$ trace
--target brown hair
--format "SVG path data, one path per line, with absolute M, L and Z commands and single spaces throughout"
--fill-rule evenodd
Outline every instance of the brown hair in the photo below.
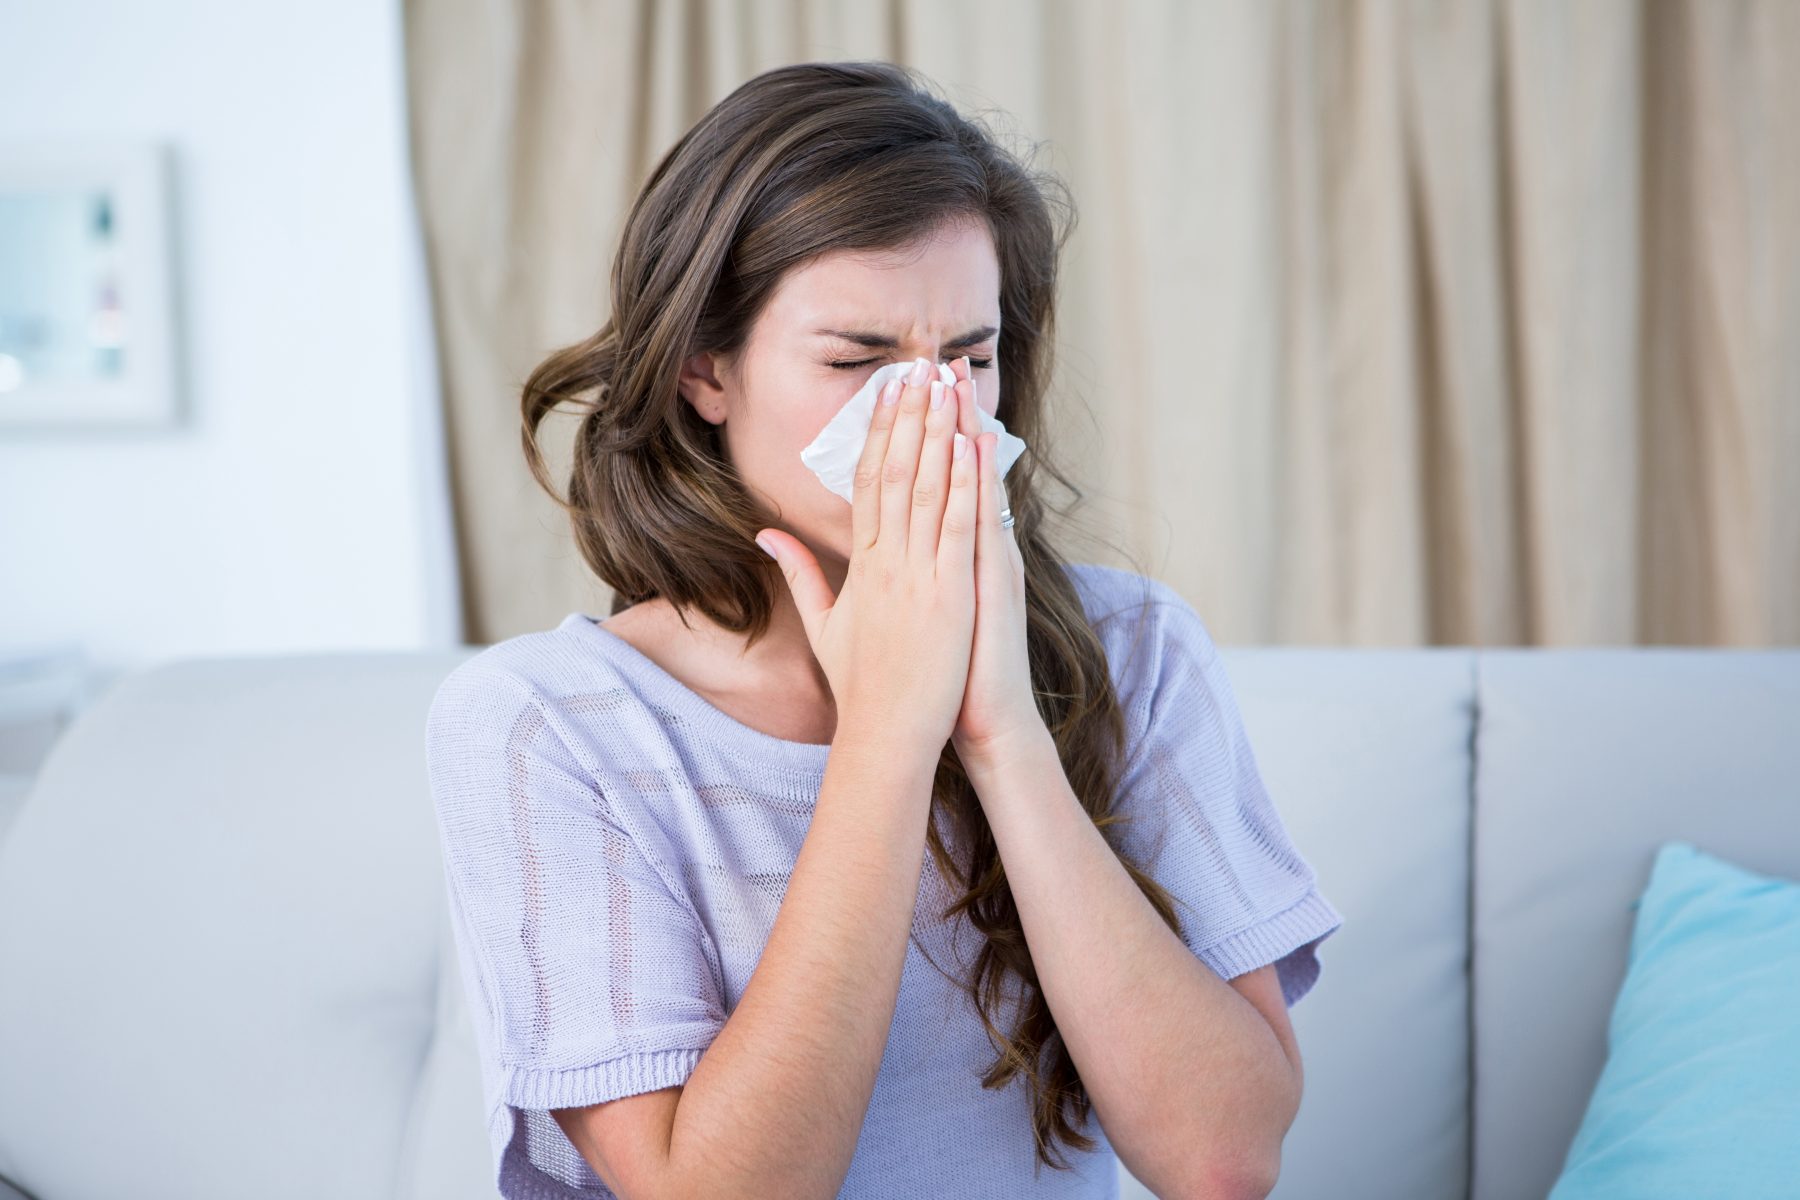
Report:
M 611 317 L 592 337 L 552 353 L 531 372 L 523 388 L 523 445 L 533 476 L 568 514 L 583 559 L 614 591 L 612 613 L 654 596 L 755 640 L 766 631 L 782 579 L 778 568 L 751 539 L 776 518 L 744 488 L 713 426 L 682 400 L 675 385 L 683 361 L 696 352 L 737 355 L 784 273 L 832 250 L 891 250 L 916 243 L 951 220 L 977 218 L 992 232 L 1001 272 L 1000 420 L 1029 446 L 1006 477 L 1026 583 L 1030 669 L 1036 697 L 1075 795 L 1101 830 L 1124 818 L 1111 814 L 1121 773 L 1126 727 L 1103 647 L 1061 559 L 1046 541 L 1040 475 L 1057 480 L 1079 500 L 1083 494 L 1045 455 L 1044 403 L 1050 372 L 1058 261 L 1076 218 L 1064 184 L 1003 150 L 986 125 L 962 115 L 908 68 L 875 61 L 789 64 L 751 78 L 713 107 L 659 162 L 630 210 L 611 272 Z M 1030 1090 L 1038 1160 L 1050 1166 L 1053 1141 L 1091 1151 L 1095 1140 L 1079 1131 L 1092 1106 L 1040 989 L 997 847 L 967 775 L 947 744 L 935 775 L 927 844 L 940 873 L 965 891 L 941 916 L 963 915 L 986 937 L 967 987 L 999 1056 L 982 1081 L 993 1089 L 1023 1075 Z M 535 439 L 539 423 L 564 400 L 580 410 L 567 501 L 551 485 Z M 1167 924 L 1181 932 L 1168 892 L 1121 854 L 1121 862 Z M 1010 1030 L 995 1023 L 1009 975 L 1023 984 Z M 968 853 L 953 862 L 937 827 L 941 814 Z

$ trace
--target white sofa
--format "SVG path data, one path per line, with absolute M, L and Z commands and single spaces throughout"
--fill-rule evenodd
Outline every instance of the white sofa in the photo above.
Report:
M 185 661 L 123 678 L 57 744 L 0 849 L 0 1174 L 40 1200 L 297 1198 L 458 1200 L 492 1195 L 475 1057 L 449 940 L 438 846 L 423 768 L 422 721 L 435 687 L 474 646 L 454 652 Z M 1625 964 L 1631 909 L 1658 843 L 1676 837 L 1760 871 L 1800 878 L 1800 651 L 1224 648 L 1224 657 L 1272 796 L 1347 923 L 1323 946 L 1320 984 L 1292 1010 L 1308 1069 L 1305 1102 L 1288 1140 L 1278 1196 L 1418 1200 L 1542 1198 L 1553 1179 L 1603 1060 L 1605 1022 Z

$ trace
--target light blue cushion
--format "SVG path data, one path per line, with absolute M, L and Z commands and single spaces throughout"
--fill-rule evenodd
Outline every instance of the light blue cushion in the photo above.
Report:
M 1636 912 L 1628 970 L 1610 1018 L 1608 1058 L 1549 1200 L 1628 1197 L 1646 1200 L 1792 1196 L 1800 1186 L 1800 942 L 1800 884 L 1762 876 L 1712 857 L 1684 842 L 1662 845 Z M 1554 1003 L 1555 980 L 1544 980 L 1546 1003 Z

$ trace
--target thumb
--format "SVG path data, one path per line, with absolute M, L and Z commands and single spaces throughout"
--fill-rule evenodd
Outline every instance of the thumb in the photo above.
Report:
M 799 541 L 781 530 L 763 529 L 757 534 L 756 540 L 779 564 L 809 636 L 815 635 L 820 621 L 831 608 L 836 599 L 814 555 Z

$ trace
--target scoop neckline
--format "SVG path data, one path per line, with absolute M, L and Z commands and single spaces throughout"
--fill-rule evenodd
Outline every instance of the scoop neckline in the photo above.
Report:
M 821 769 L 832 747 L 831 743 L 814 743 L 786 740 L 746 725 L 728 714 L 673 675 L 627 640 L 603 626 L 597 618 L 578 610 L 569 614 L 562 623 L 564 629 L 574 627 L 584 629 L 603 646 L 611 648 L 613 660 L 628 665 L 656 683 L 661 691 L 675 693 L 693 716 L 707 728 L 759 748 L 765 755 L 772 754 L 787 764 Z

